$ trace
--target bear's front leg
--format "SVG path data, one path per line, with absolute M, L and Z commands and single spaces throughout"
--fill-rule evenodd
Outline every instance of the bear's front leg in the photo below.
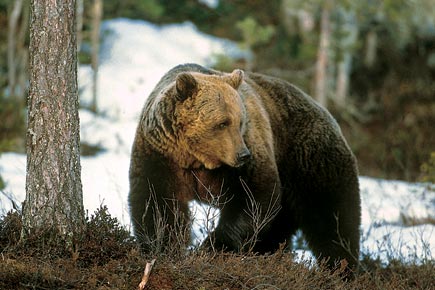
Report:
M 180 235 L 189 231 L 184 231 L 189 212 L 187 203 L 177 200 L 174 194 L 174 175 L 166 159 L 158 154 L 147 154 L 143 149 L 144 146 L 134 146 L 133 151 L 130 169 L 130 184 L 129 203 L 132 220 L 133 230 L 143 250 L 148 253 L 157 252 L 161 252 L 171 245 L 171 241 L 181 242 L 179 237 L 172 236 L 176 234 Z M 187 236 L 185 240 L 190 239 Z
M 223 205 L 221 209 L 221 214 L 217 228 L 208 237 L 202 244 L 202 248 L 207 248 L 215 250 L 221 250 L 237 252 L 244 251 L 256 251 L 256 245 L 261 237 L 267 235 L 272 222 L 279 211 L 281 207 L 281 197 L 280 184 L 278 174 L 273 174 L 273 171 L 269 171 L 267 176 L 263 173 L 261 177 L 244 178 L 240 177 L 237 185 L 230 188 L 232 194 L 228 196 L 228 200 Z M 233 188 L 237 188 L 235 192 Z
M 159 253 L 164 252 L 171 247 L 186 247 L 190 241 L 189 214 L 188 204 L 184 202 L 180 201 L 173 197 L 169 198 L 165 198 L 163 194 L 156 192 L 152 189 L 145 203 L 145 206 L 140 218 L 141 219 L 136 228 L 136 234 L 140 239 L 142 249 L 147 253 Z

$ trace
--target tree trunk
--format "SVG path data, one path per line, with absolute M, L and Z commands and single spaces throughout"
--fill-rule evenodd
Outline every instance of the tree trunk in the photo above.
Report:
M 364 61 L 365 65 L 370 68 L 373 66 L 376 60 L 376 55 L 378 39 L 376 31 L 373 27 L 367 34 L 366 39 L 366 49 Z
M 103 0 L 94 0 L 94 3 L 92 21 L 91 42 L 92 46 L 91 61 L 91 66 L 93 70 L 93 74 L 92 91 L 93 99 L 91 109 L 93 112 L 97 112 L 98 107 L 97 106 L 97 96 L 98 90 L 97 92 L 98 80 L 99 50 L 100 44 L 99 46 L 100 40 L 100 27 L 102 16 Z
M 339 6 L 338 11 L 340 16 L 343 20 L 338 29 L 340 35 L 342 36 L 338 38 L 338 46 L 340 50 L 340 58 L 337 65 L 336 94 L 334 98 L 335 102 L 339 107 L 344 108 L 348 103 L 347 99 L 349 90 L 349 83 L 352 66 L 352 56 L 358 34 L 358 27 L 354 11 L 344 9 Z
M 79 53 L 81 46 L 82 38 L 83 38 L 82 34 L 83 26 L 83 19 L 84 5 L 83 0 L 77 0 L 77 8 L 76 6 L 77 12 L 77 50 Z
M 18 24 L 19 20 L 22 10 L 23 4 L 23 0 L 16 0 L 14 3 L 11 14 L 9 15 L 8 32 L 8 80 L 9 96 L 16 96 L 17 74 L 17 65 L 15 51 L 16 53 L 16 37 L 18 29 Z
M 338 64 L 337 69 L 338 69 L 337 73 L 336 88 L 335 101 L 338 106 L 343 108 L 346 106 L 349 83 L 349 79 L 351 63 L 351 56 L 349 52 L 345 52 L 343 58 Z
M 29 55 L 27 39 L 29 23 L 30 9 L 30 4 L 26 1 L 23 8 L 20 26 L 18 33 L 17 40 L 17 47 L 16 51 L 17 63 L 17 82 L 16 95 L 20 100 L 20 102 L 24 107 L 26 103 L 25 96 L 26 98 L 26 91 L 28 87 L 28 82 L 29 78 L 28 71 L 28 67 Z
M 30 58 L 30 89 L 28 103 L 27 159 L 26 192 L 26 200 L 23 209 L 23 238 L 32 233 L 48 230 L 53 231 L 59 236 L 69 241 L 82 231 L 84 223 L 84 217 L 79 144 L 78 92 L 77 83 L 77 57 L 75 11 L 75 0 L 69 1 L 31 0 Z
M 332 1 L 328 0 L 324 2 L 321 15 L 320 36 L 320 41 L 318 51 L 316 67 L 315 80 L 315 91 L 314 95 L 317 101 L 322 105 L 326 107 L 327 105 L 327 67 L 329 60 L 328 54 L 330 42 L 330 36 L 331 32 L 330 23 L 330 11 L 332 7 Z

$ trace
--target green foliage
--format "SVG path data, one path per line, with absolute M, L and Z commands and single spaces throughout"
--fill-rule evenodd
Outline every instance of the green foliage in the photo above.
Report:
M 242 43 L 242 47 L 247 48 L 253 48 L 254 46 L 264 44 L 268 42 L 275 33 L 275 28 L 271 25 L 261 26 L 253 17 L 249 16 L 236 23 L 236 28 L 239 29 L 242 35 L 243 42 Z
M 157 20 L 162 16 L 165 11 L 164 6 L 160 4 L 158 0 L 125 0 L 121 1 L 104 1 L 104 12 L 105 18 L 124 17 L 136 19 L 140 19 Z
M 6 185 L 0 173 L 0 191 L 4 189 L 6 186 Z M 0 151 L 0 155 L 1 157 L 1 153 Z
M 0 0 L 0 28 L 1 26 L 0 33 L 0 99 L 2 90 L 3 91 L 7 84 L 7 33 L 8 29 L 6 29 L 8 25 L 7 10 L 10 0 Z M 1 98 L 0 100 L 0 108 L 1 106 Z
M 0 0 L 0 11 L 7 11 L 9 4 L 13 1 L 7 0 Z
M 3 190 L 6 186 L 6 185 L 1 175 L 0 176 L 0 190 Z
M 80 145 L 80 152 L 81 156 L 93 156 L 97 155 L 97 154 L 105 151 L 105 148 L 100 144 L 90 144 L 85 142 L 81 142 Z
M 422 165 L 421 168 L 422 175 L 421 180 L 424 182 L 430 182 L 435 183 L 435 151 L 433 152 L 431 152 L 429 160 Z
M 213 57 L 213 58 L 215 62 L 213 66 L 213 68 L 217 70 L 230 72 L 231 71 L 236 68 L 236 64 L 234 60 L 230 57 L 224 54 L 215 54 Z
M 5 97 L 0 94 L 0 139 L 0 152 L 12 151 L 17 152 L 24 152 L 25 122 L 25 110 L 24 105 L 21 100 L 14 97 Z

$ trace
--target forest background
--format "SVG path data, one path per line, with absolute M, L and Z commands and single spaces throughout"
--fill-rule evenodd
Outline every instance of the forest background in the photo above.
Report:
M 120 17 L 145 20 L 159 24 L 190 21 L 206 33 L 235 41 L 249 53 L 238 58 L 231 58 L 225 55 L 218 56 L 215 68 L 227 71 L 237 67 L 283 78 L 302 88 L 330 110 L 339 122 L 344 134 L 358 159 L 361 174 L 374 177 L 412 181 L 435 181 L 435 136 L 433 126 L 435 119 L 435 9 L 430 0 L 382 0 L 360 1 L 339 0 L 319 1 L 284 0 L 280 1 L 206 1 L 184 0 L 159 1 L 155 0 L 98 1 L 78 1 L 78 5 L 82 5 L 79 62 L 84 63 L 93 63 L 92 53 L 94 49 L 95 27 L 99 27 L 98 21 Z M 20 0 L 14 1 L 0 0 L 0 99 L 0 153 L 10 151 L 25 153 L 25 131 L 26 101 L 28 90 L 28 51 L 29 1 Z M 105 36 L 96 34 L 98 41 Z
M 158 24 L 192 22 L 203 32 L 237 42 L 244 53 L 236 55 L 215 55 L 214 68 L 230 71 L 235 67 L 264 73 L 286 79 L 309 93 L 332 112 L 339 122 L 348 141 L 358 158 L 361 174 L 380 178 L 435 182 L 435 152 L 433 128 L 435 116 L 434 74 L 435 70 L 435 9 L 430 0 L 375 0 L 362 2 L 341 0 L 311 1 L 290 0 L 274 1 L 172 1 L 144 0 L 140 1 L 77 0 L 77 20 L 80 64 L 89 64 L 93 73 L 93 83 L 97 80 L 100 44 L 108 35 L 100 34 L 100 21 L 113 18 L 143 19 Z M 102 208 L 86 219 L 86 229 L 80 248 L 63 247 L 58 239 L 56 245 L 49 245 L 44 238 L 28 239 L 27 244 L 19 243 L 21 228 L 20 211 L 10 212 L 0 220 L 0 246 L 2 253 L 0 267 L 0 288 L 11 289 L 12 285 L 20 289 L 36 287 L 58 289 L 70 288 L 85 289 L 101 287 L 123 289 L 133 289 L 142 273 L 144 258 L 137 250 L 128 232 Z M 232 285 L 232 289 L 271 289 L 273 284 L 285 289 L 293 282 L 301 289 L 343 289 L 334 285 L 342 285 L 338 276 L 310 268 L 295 269 L 289 261 L 280 261 L 287 256 L 280 252 L 265 260 L 260 256 L 245 257 L 235 256 L 202 256 L 196 253 L 186 260 L 184 243 L 177 255 L 162 255 L 153 276 L 154 289 L 222 289 L 225 283 Z M 29 0 L 0 1 L 0 152 L 25 152 L 25 134 L 29 83 L 28 70 L 29 50 Z M 433 289 L 433 260 L 428 260 L 432 244 L 424 242 L 423 234 L 432 233 L 430 228 L 419 227 L 426 254 L 419 257 L 425 261 L 422 265 L 396 261 L 390 258 L 388 268 L 378 267 L 383 262 L 362 257 L 363 274 L 344 289 L 406 289 L 410 288 Z M 83 156 L 95 155 L 101 148 L 82 143 L 81 148 Z M 400 216 L 406 229 L 399 231 L 399 245 L 404 237 L 403 232 L 419 221 Z M 80 104 L 83 108 L 104 115 L 95 98 L 94 102 Z M 391 244 L 380 238 L 386 249 L 392 250 Z M 408 190 L 414 196 L 413 205 L 417 203 L 418 193 Z M 197 286 L 206 281 L 215 287 Z M 401 196 L 396 193 L 392 199 L 401 200 Z M 432 217 L 422 223 L 434 223 Z M 0 191 L 3 186 L 0 176 Z

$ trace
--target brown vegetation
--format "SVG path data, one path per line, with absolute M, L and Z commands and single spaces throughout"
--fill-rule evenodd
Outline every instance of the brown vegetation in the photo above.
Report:
M 21 216 L 18 212 L 10 213 L 0 219 L 0 289 L 137 289 L 147 262 L 156 257 L 156 261 L 145 289 L 192 289 L 199 290 L 222 289 L 435 289 L 433 276 L 435 265 L 432 260 L 420 265 L 405 265 L 397 260 L 386 267 L 381 267 L 380 263 L 366 258 L 361 263 L 361 269 L 353 280 L 345 281 L 340 277 L 340 269 L 334 272 L 317 267 L 310 267 L 294 261 L 292 254 L 281 250 L 271 255 L 246 255 L 215 253 L 206 253 L 198 251 L 186 252 L 185 248 L 171 249 L 171 254 L 161 253 L 154 257 L 150 257 L 141 253 L 127 231 L 122 228 L 115 219 L 111 218 L 106 208 L 101 208 L 87 220 L 85 232 L 77 247 L 71 247 L 61 242 L 54 244 L 46 244 L 45 236 L 40 234 L 24 241 L 20 240 Z

